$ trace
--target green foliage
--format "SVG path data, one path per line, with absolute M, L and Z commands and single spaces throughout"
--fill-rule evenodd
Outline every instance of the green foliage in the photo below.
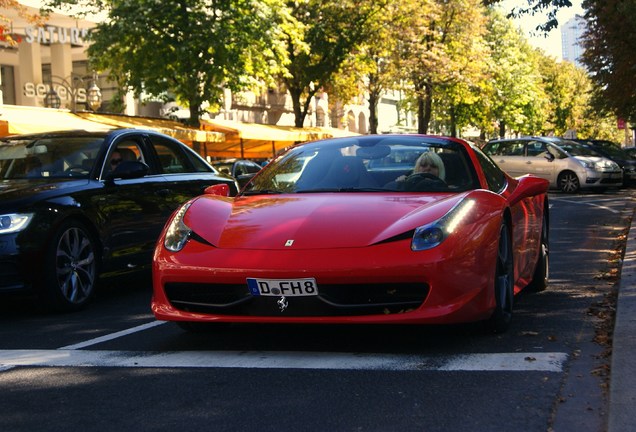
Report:
M 511 22 L 495 11 L 490 11 L 487 38 L 489 49 L 489 68 L 491 79 L 489 83 L 490 97 L 489 104 L 483 108 L 491 113 L 490 118 L 496 119 L 497 127 L 504 125 L 511 130 L 523 134 L 537 134 L 546 118 L 546 96 L 542 87 L 542 81 L 537 65 L 543 60 L 543 56 L 531 47 L 518 30 L 514 28 Z M 488 134 L 492 134 L 494 130 L 490 129 Z
M 572 6 L 571 0 L 527 0 L 524 2 L 519 2 L 522 4 L 514 7 L 509 14 L 510 17 L 521 17 L 525 15 L 534 15 L 538 13 L 546 12 L 547 14 L 545 22 L 537 26 L 537 30 L 547 32 L 556 28 L 559 24 L 556 16 L 559 9 Z M 501 2 L 504 0 L 483 0 L 483 4 L 487 6 L 493 5 Z
M 306 0 L 287 2 L 291 16 L 298 22 L 300 31 L 292 34 L 285 31 L 288 63 L 285 72 L 279 75 L 289 92 L 292 99 L 296 127 L 302 127 L 310 105 L 311 99 L 317 91 L 333 85 L 335 74 L 342 69 L 347 61 L 351 61 L 361 43 L 371 36 L 373 27 L 368 24 L 383 10 L 384 1 L 370 0 Z
M 443 93 L 447 103 L 452 106 L 466 102 L 465 98 L 469 97 L 469 91 L 477 86 L 483 71 L 480 57 L 484 51 L 482 35 L 484 30 L 484 13 L 479 0 L 415 0 L 403 8 L 402 19 L 397 22 L 397 32 L 400 36 L 397 46 L 398 66 L 403 81 L 408 82 L 409 86 L 406 90 L 410 92 L 417 106 L 418 116 L 418 132 L 427 133 L 430 121 L 433 115 L 433 99 L 441 97 L 439 93 Z M 451 118 L 451 134 L 455 130 L 453 108 L 450 108 Z
M 594 83 L 594 93 L 593 104 L 596 110 L 606 113 L 610 113 L 628 120 L 632 124 L 636 124 L 636 83 L 634 79 L 636 67 L 636 4 L 633 0 L 586 0 L 583 4 L 586 11 L 587 30 L 584 35 L 583 44 L 585 49 L 582 60 L 590 72 Z
M 470 127 L 478 128 L 484 136 L 495 136 L 504 131 L 509 134 L 563 134 L 572 128 L 587 136 L 615 136 L 615 122 L 609 121 L 608 113 L 615 113 L 636 121 L 636 93 L 633 75 L 634 66 L 636 5 L 626 0 L 586 0 L 591 27 L 585 60 L 593 73 L 594 87 L 585 72 L 567 63 L 559 63 L 532 47 L 506 17 L 484 7 L 500 0 L 96 0 L 47 0 L 47 6 L 80 6 L 84 14 L 106 10 L 108 19 L 96 27 L 89 50 L 91 65 L 108 73 L 125 90 L 129 90 L 144 98 L 171 99 L 191 108 L 190 124 L 196 124 L 204 106 L 220 107 L 224 89 L 240 92 L 284 85 L 291 96 L 296 126 L 303 126 L 315 92 L 328 91 L 330 102 L 360 103 L 363 94 L 370 104 L 370 131 L 377 132 L 376 104 L 387 91 L 400 90 L 404 96 L 397 109 L 417 113 L 419 131 L 452 134 Z M 528 0 L 527 5 L 509 12 L 514 15 L 550 11 L 569 6 L 570 0 Z M 601 4 L 610 4 L 620 17 L 601 8 Z
M 196 126 L 204 105 L 220 105 L 224 87 L 236 91 L 250 89 L 271 81 L 272 73 L 278 73 L 280 65 L 284 65 L 279 37 L 281 28 L 287 25 L 281 2 L 274 0 L 120 0 L 108 2 L 88 1 L 95 6 L 108 6 L 108 20 L 99 24 L 91 34 L 92 43 L 88 51 L 91 63 L 98 69 L 109 71 L 111 78 L 124 88 L 133 90 L 137 95 L 144 94 L 161 97 L 170 91 L 179 103 L 190 107 L 190 123 Z M 52 3 L 76 4 L 77 0 L 67 1 L 57 0 Z

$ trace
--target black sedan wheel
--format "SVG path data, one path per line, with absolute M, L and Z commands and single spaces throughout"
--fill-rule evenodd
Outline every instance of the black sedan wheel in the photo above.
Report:
M 497 333 L 505 332 L 509 327 L 512 319 L 514 298 L 514 277 L 512 247 L 510 233 L 507 224 L 503 223 L 500 230 L 500 235 L 495 273 L 494 290 L 496 305 L 494 312 L 489 321 L 489 325 L 491 330 Z
M 579 191 L 580 187 L 580 182 L 577 175 L 573 172 L 567 171 L 560 174 L 558 178 L 558 187 L 562 192 L 567 193 L 575 193 Z
M 49 306 L 54 309 L 62 311 L 72 311 L 81 309 L 89 302 L 95 291 L 97 270 L 97 263 L 94 243 L 86 227 L 79 222 L 71 221 L 60 227 L 48 252 L 46 267 L 44 294 Z

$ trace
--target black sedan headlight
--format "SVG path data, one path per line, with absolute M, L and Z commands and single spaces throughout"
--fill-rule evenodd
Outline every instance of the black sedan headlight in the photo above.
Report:
M 24 230 L 29 224 L 33 217 L 33 213 L 14 213 L 8 214 L 0 215 L 0 234 L 5 234 L 18 232 Z

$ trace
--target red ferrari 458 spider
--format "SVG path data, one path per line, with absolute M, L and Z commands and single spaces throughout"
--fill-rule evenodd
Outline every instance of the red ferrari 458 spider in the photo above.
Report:
M 512 179 L 476 146 L 456 138 L 418 135 L 372 135 L 315 141 L 292 147 L 261 170 L 236 197 L 229 197 L 223 184 L 210 187 L 205 194 L 186 202 L 170 217 L 154 252 L 152 310 L 158 320 L 174 321 L 189 331 L 213 322 L 270 323 L 358 323 L 443 324 L 485 321 L 493 331 L 502 332 L 510 326 L 515 295 L 526 287 L 544 290 L 548 279 L 548 182 L 531 175 Z

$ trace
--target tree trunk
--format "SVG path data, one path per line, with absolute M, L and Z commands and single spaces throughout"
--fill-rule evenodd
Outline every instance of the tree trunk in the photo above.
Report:
M 295 127 L 303 127 L 304 121 L 305 116 L 302 110 L 301 105 L 300 98 L 302 91 L 299 89 L 289 87 L 288 90 L 291 96 L 294 115 L 294 119 Z
M 186 125 L 197 129 L 200 127 L 200 123 L 199 108 L 201 104 L 200 98 L 193 96 L 188 100 L 189 106 L 189 111 L 190 115 Z
M 453 137 L 457 137 L 457 131 L 456 116 L 455 107 L 453 104 L 450 108 L 450 136 Z
M 505 138 L 506 126 L 505 122 L 502 119 L 499 124 L 499 137 L 501 138 Z
M 418 96 L 418 133 L 423 134 L 427 134 L 431 117 L 432 101 L 432 87 L 429 83 L 424 83 L 422 88 L 424 91 L 424 96 Z M 418 94 L 422 94 L 419 91 Z
M 368 97 L 370 115 L 369 116 L 369 134 L 378 134 L 378 123 L 377 108 L 379 100 L 379 95 L 375 92 L 370 92 Z
M 426 134 L 428 125 L 425 120 L 425 103 L 424 99 L 420 96 L 418 96 L 417 101 L 418 110 L 417 111 L 417 115 L 418 133 L 422 134 Z

